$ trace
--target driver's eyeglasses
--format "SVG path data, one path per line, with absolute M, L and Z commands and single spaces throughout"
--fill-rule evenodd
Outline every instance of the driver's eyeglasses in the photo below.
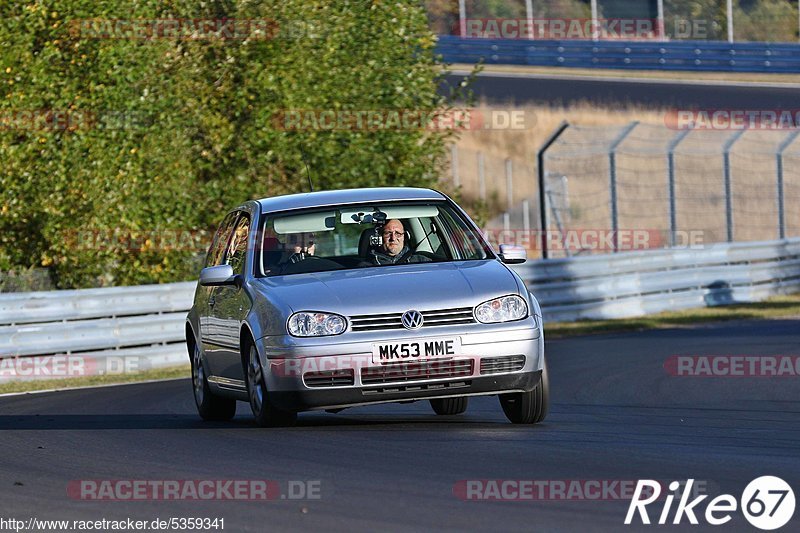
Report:
M 391 232 L 385 232 L 383 233 L 383 237 L 388 238 L 392 236 L 392 235 L 397 239 L 404 237 L 404 233 L 400 232 L 393 232 L 389 231 Z

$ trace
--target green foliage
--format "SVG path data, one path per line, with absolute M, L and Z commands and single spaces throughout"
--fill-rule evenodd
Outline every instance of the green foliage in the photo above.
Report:
M 797 2 L 793 0 L 734 0 L 733 21 L 735 41 L 772 41 L 795 42 L 798 36 L 798 21 Z M 665 0 L 664 4 L 666 31 L 671 38 L 681 38 L 717 40 L 727 40 L 727 10 L 725 1 L 711 0 Z M 697 29 L 689 36 L 688 23 L 693 23 Z
M 756 2 L 737 2 L 734 7 L 734 31 L 736 40 L 749 41 L 788 42 L 796 42 L 798 37 L 798 18 L 797 3 L 793 4 L 786 0 L 760 0 Z
M 0 42 L 0 271 L 48 266 L 58 287 L 135 284 L 189 279 L 196 276 L 197 256 L 209 242 L 208 234 L 193 234 L 172 248 L 161 246 L 160 236 L 182 230 L 212 230 L 227 210 L 245 200 L 307 190 L 307 181 L 301 151 L 306 153 L 317 190 L 367 186 L 434 184 L 446 159 L 444 148 L 450 132 L 418 130 L 394 131 L 286 131 L 275 127 L 275 118 L 286 110 L 351 110 L 408 109 L 429 112 L 449 105 L 437 92 L 440 73 L 433 52 L 435 40 L 422 7 L 415 1 L 227 0 L 196 2 L 185 0 L 30 0 L 3 3 Z M 83 20 L 223 19 L 274 19 L 278 31 L 270 39 L 93 38 L 75 22 Z M 52 127 L 53 111 L 68 117 L 69 127 Z M 130 232 L 140 232 L 137 246 L 130 245 Z

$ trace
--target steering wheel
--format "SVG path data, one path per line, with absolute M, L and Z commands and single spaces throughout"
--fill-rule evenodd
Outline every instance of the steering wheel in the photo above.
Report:
M 298 263 L 302 261 L 311 259 L 315 260 L 319 260 L 323 258 L 317 256 L 309 254 L 306 252 L 295 252 L 288 258 L 288 263 Z

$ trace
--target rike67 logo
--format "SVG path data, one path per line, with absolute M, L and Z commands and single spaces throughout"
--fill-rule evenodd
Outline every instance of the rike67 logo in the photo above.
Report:
M 663 526 L 669 522 L 673 502 L 677 496 L 679 500 L 672 519 L 671 524 L 680 524 L 684 516 L 693 526 L 698 524 L 698 513 L 709 525 L 722 525 L 731 521 L 738 507 L 748 522 L 753 526 L 762 530 L 775 530 L 787 524 L 794 514 L 795 506 L 795 496 L 791 487 L 783 479 L 772 476 L 762 476 L 750 482 L 744 490 L 739 501 L 732 495 L 728 494 L 719 495 L 707 502 L 704 513 L 700 513 L 700 505 L 709 495 L 699 495 L 690 501 L 694 479 L 688 479 L 682 492 L 677 493 L 684 484 L 677 481 L 671 482 L 668 487 L 671 494 L 667 494 L 656 523 Z M 624 523 L 628 525 L 632 524 L 637 513 L 642 524 L 649 525 L 651 520 L 646 507 L 661 499 L 661 484 L 654 480 L 638 480 Z

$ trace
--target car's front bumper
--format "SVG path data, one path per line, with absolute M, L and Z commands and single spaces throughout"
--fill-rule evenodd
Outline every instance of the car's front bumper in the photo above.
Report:
M 277 407 L 288 410 L 336 409 L 382 403 L 460 396 L 472 396 L 489 395 L 514 392 L 529 392 L 536 388 L 541 378 L 541 369 L 533 372 L 517 372 L 506 374 L 457 379 L 435 380 L 425 383 L 387 385 L 380 387 L 358 387 L 314 389 L 307 388 L 291 391 L 274 391 L 269 393 L 270 401 Z
M 299 339 L 288 337 L 266 337 L 259 347 L 263 352 L 266 381 L 270 401 L 280 408 L 294 410 L 333 409 L 379 403 L 457 396 L 486 395 L 533 390 L 539 383 L 543 361 L 543 343 L 539 327 L 533 317 L 516 323 L 457 327 L 438 327 L 425 331 L 385 331 L 325 338 Z M 373 360 L 373 346 L 378 343 L 417 341 L 457 337 L 461 348 L 460 354 L 447 358 L 382 365 Z

